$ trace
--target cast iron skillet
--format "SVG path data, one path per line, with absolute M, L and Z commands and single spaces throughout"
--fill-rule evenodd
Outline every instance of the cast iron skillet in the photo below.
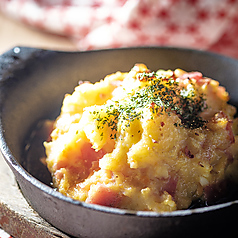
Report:
M 205 75 L 216 79 L 227 88 L 231 97 L 231 103 L 238 106 L 238 61 L 211 53 L 187 49 L 150 47 L 144 48 L 136 48 L 116 49 L 82 52 L 59 52 L 20 47 L 15 47 L 0 57 L 0 142 L 1 150 L 8 164 L 14 173 L 24 196 L 36 211 L 49 222 L 61 230 L 73 236 L 80 237 L 192 237 L 200 236 L 204 237 L 219 235 L 223 232 L 227 235 L 237 235 L 238 202 L 237 197 L 228 202 L 207 207 L 199 208 L 168 213 L 137 212 L 87 204 L 66 197 L 54 190 L 50 186 L 50 177 L 47 170 L 37 159 L 27 162 L 23 154 L 25 140 L 29 133 L 39 120 L 56 117 L 59 112 L 63 98 L 65 93 L 71 93 L 79 80 L 88 80 L 94 82 L 117 70 L 126 71 L 130 70 L 133 65 L 141 62 L 147 64 L 150 69 L 155 70 L 159 68 L 170 69 L 181 68 L 189 71 L 196 70 L 201 71 Z

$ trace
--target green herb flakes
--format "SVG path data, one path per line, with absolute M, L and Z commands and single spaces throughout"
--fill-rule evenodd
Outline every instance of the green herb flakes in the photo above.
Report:
M 155 72 L 145 72 L 137 74 L 137 79 L 146 84 L 144 87 L 140 87 L 134 94 L 128 93 L 128 97 L 120 101 L 112 101 L 103 105 L 104 116 L 102 118 L 100 111 L 93 111 L 94 119 L 98 122 L 97 129 L 103 128 L 106 124 L 113 132 L 110 137 L 112 139 L 116 139 L 116 135 L 119 121 L 122 124 L 124 129 L 130 126 L 131 122 L 143 118 L 143 112 L 145 108 L 151 110 L 152 114 L 151 120 L 156 115 L 167 113 L 169 116 L 174 112 L 180 119 L 182 123 L 175 123 L 174 126 L 181 126 L 189 129 L 193 129 L 203 127 L 206 122 L 199 115 L 206 107 L 204 95 L 199 93 L 191 81 L 191 79 L 187 87 L 181 87 L 174 76 L 168 77 L 162 75 Z M 102 132 L 101 136 L 103 136 Z

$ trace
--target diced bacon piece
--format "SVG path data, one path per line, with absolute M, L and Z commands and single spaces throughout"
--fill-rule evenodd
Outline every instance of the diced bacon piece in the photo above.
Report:
M 66 159 L 68 158 L 67 156 L 64 160 L 60 160 L 56 163 L 55 163 L 53 167 L 55 179 L 55 183 L 58 185 L 60 184 L 62 179 L 64 180 L 64 174 L 67 174 L 67 180 L 70 181 L 70 186 L 74 183 L 81 182 L 89 176 L 93 174 L 93 172 L 99 170 L 99 160 L 103 157 L 106 152 L 102 149 L 98 151 L 96 151 L 90 146 L 92 146 L 90 142 L 85 141 L 85 142 L 81 144 L 81 148 L 78 149 L 82 151 L 75 151 L 71 155 L 70 160 Z
M 189 149 L 188 146 L 185 146 L 184 151 L 185 155 L 191 159 L 195 157 L 194 156 Z
M 117 193 L 119 192 L 114 191 L 110 188 L 106 187 L 107 186 L 100 184 L 95 185 L 91 186 L 90 190 L 88 194 L 88 198 L 86 200 L 87 203 L 95 204 L 112 207 L 118 207 L 118 205 L 121 199 L 121 196 Z
M 82 163 L 87 170 L 88 170 L 92 167 L 93 163 L 93 162 L 97 161 L 96 162 L 104 156 L 106 152 L 102 149 L 98 151 L 95 151 L 92 147 L 91 143 L 87 142 L 85 142 L 80 149 L 81 150 L 80 153 L 77 153 L 77 151 L 73 154 L 71 154 L 71 159 L 70 161 L 66 159 L 67 160 L 59 160 L 54 166 L 54 170 L 57 170 L 61 168 L 69 168 L 74 166 L 75 165 L 76 167 L 78 161 L 80 161 L 84 162 L 79 164 L 82 166 Z M 95 167 L 95 162 L 94 165 L 93 167 Z
M 164 185 L 163 190 L 167 192 L 173 197 L 175 196 L 176 189 L 178 180 L 175 176 L 170 176 L 167 183 Z
M 226 130 L 228 133 L 228 139 L 232 145 L 235 141 L 235 139 L 234 134 L 232 128 L 232 121 L 228 121 L 227 125 L 226 126 Z
M 186 73 L 178 77 L 181 79 L 187 79 L 188 78 L 198 80 L 203 78 L 203 77 L 202 73 L 198 72 L 188 72 L 190 73 Z
M 100 159 L 105 155 L 105 151 L 102 149 L 98 151 L 96 151 L 92 148 L 92 144 L 90 143 L 85 143 L 83 147 L 81 148 L 82 158 L 81 157 L 78 159 L 83 159 L 85 162 L 86 167 L 91 168 L 93 160 L 94 161 L 99 161 L 99 159 Z

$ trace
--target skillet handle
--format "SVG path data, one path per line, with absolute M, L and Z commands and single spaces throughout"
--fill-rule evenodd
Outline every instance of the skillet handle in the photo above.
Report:
M 10 76 L 11 78 L 11 71 L 14 69 L 21 68 L 22 66 L 21 62 L 22 62 L 30 58 L 31 55 L 43 50 L 39 49 L 26 47 L 19 47 L 17 46 L 0 55 L 0 83 L 2 83 L 8 79 Z

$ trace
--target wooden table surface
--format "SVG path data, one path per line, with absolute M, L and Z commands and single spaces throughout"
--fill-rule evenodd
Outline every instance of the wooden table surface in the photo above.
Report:
M 58 237 L 66 238 L 67 236 L 53 227 L 41 218 L 28 204 L 22 195 L 18 187 L 13 174 L 5 162 L 1 154 L 0 155 L 0 198 L 0 228 L 3 228 L 7 232 L 16 238 L 39 237 L 39 238 Z M 53 35 L 41 32 L 26 26 L 7 17 L 0 13 L 0 54 L 10 49 L 15 46 L 26 46 L 57 50 L 76 50 L 76 47 L 70 40 L 63 37 Z

